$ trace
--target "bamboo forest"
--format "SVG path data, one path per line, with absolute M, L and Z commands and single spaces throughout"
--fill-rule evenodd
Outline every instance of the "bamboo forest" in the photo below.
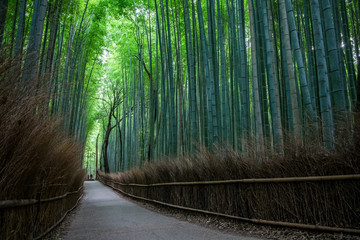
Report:
M 70 210 L 89 195 L 84 180 L 96 180 L 131 198 L 143 200 L 241 220 L 247 222 L 335 232 L 359 235 L 360 231 L 360 6 L 359 0 L 0 0 L 0 235 L 8 239 L 40 239 L 50 232 Z

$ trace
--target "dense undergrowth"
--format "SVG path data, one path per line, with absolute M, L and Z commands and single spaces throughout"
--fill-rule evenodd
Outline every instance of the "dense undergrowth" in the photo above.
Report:
M 339 130 L 335 148 L 331 150 L 321 147 L 315 138 L 299 145 L 296 140 L 288 141 L 281 155 L 270 150 L 261 154 L 256 154 L 255 150 L 243 154 L 229 149 L 219 148 L 212 152 L 202 148 L 193 156 L 182 156 L 157 162 L 145 164 L 142 168 L 136 168 L 123 173 L 105 174 L 100 172 L 100 179 L 109 185 L 119 188 L 128 193 L 138 196 L 171 204 L 220 213 L 251 219 L 259 219 L 335 227 L 360 229 L 360 180 L 330 181 L 274 182 L 270 183 L 240 183 L 205 185 L 186 185 L 146 187 L 136 187 L 117 184 L 115 182 L 145 184 L 179 182 L 189 182 L 240 179 L 297 177 L 342 175 L 360 174 L 359 129 L 358 116 L 354 116 L 355 121 L 354 128 L 350 130 Z M 264 159 L 260 164 L 258 158 Z
M 353 119 L 356 119 L 355 128 L 351 130 L 342 129 L 338 136 L 334 149 L 328 149 L 323 147 L 318 143 L 316 138 L 306 141 L 303 144 L 289 138 L 287 144 L 285 144 L 283 153 L 279 154 L 269 149 L 262 153 L 256 153 L 255 147 L 249 147 L 249 151 L 245 154 L 228 148 L 217 148 L 213 151 L 209 151 L 201 146 L 196 154 L 189 156 L 180 156 L 176 158 L 164 158 L 158 162 L 146 163 L 142 168 L 135 168 L 123 173 L 108 174 L 124 183 L 144 183 L 146 184 L 172 182 L 221 180 L 255 178 L 294 177 L 319 176 L 351 174 L 356 174 L 360 173 L 360 153 L 359 149 L 360 145 L 359 137 L 360 133 L 359 118 L 357 114 Z
M 49 117 L 47 105 L 47 93 L 40 90 L 46 80 L 46 76 L 25 82 L 20 82 L 21 72 L 19 59 L 6 59 L 0 61 L 0 168 L 0 202 L 6 200 L 33 199 L 46 199 L 62 195 L 68 192 L 76 191 L 82 186 L 85 174 L 81 165 L 82 146 L 71 138 L 63 133 L 61 122 L 57 117 Z M 40 235 L 61 218 L 65 212 L 73 206 L 81 194 L 80 192 L 60 200 L 25 207 L 0 208 L 0 226 L 1 238 L 8 239 L 28 239 Z

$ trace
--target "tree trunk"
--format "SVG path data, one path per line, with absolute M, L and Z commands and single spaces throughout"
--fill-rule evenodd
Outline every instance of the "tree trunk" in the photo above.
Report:
M 8 0 L 0 0 L 0 50 L 2 45 L 4 33 L 5 27 L 6 18 L 8 7 Z
M 311 14 L 313 26 L 314 42 L 315 44 L 316 62 L 317 71 L 319 86 L 320 108 L 322 123 L 323 141 L 326 147 L 332 148 L 334 135 L 333 122 L 332 107 L 329 92 L 329 84 L 325 54 L 322 25 L 320 15 L 320 11 L 319 4 L 318 0 L 311 0 Z
M 291 37 L 292 47 L 297 63 L 300 84 L 301 90 L 302 101 L 305 107 L 306 113 L 307 117 L 308 115 L 311 123 L 315 124 L 317 123 L 316 116 L 311 100 L 310 93 L 306 76 L 305 67 L 302 53 L 301 52 L 297 29 L 296 29 L 294 13 L 292 7 L 291 0 L 286 0 L 286 7 L 289 26 L 290 33 Z
M 98 179 L 97 171 L 98 169 L 98 145 L 99 135 L 101 134 L 98 134 L 96 138 L 96 159 L 95 157 L 96 165 L 96 175 L 95 179 Z
M 42 40 L 42 36 L 44 27 L 44 23 L 47 5 L 47 0 L 34 0 L 34 10 L 31 25 L 29 37 L 29 42 L 26 55 L 23 74 L 22 81 L 28 81 L 37 76 L 38 70 L 39 59 L 40 51 Z
M 327 54 L 326 54 L 328 62 L 329 78 L 329 82 L 330 92 L 332 103 L 333 112 L 335 120 L 346 120 L 345 111 L 346 111 L 345 94 L 343 79 L 340 74 L 340 61 L 338 48 L 337 41 L 335 33 L 335 28 L 329 0 L 320 0 L 320 4 L 324 18 L 324 37 L 326 41 Z
M 269 20 L 269 16 L 272 20 L 272 16 L 268 15 L 268 11 L 267 3 L 264 1 L 262 5 L 264 21 L 265 38 L 267 57 L 267 66 L 269 90 L 272 124 L 275 148 L 280 152 L 282 152 L 283 146 L 283 137 L 281 121 L 280 109 L 280 105 L 278 85 L 278 80 L 276 75 L 274 50 L 273 43 L 273 33 L 270 29 L 271 22 Z M 268 4 L 270 4 L 269 0 Z
M 251 127 L 250 116 L 249 81 L 249 71 L 246 48 L 246 38 L 245 21 L 245 17 L 244 0 L 238 0 L 239 9 L 240 29 L 240 86 L 241 96 L 240 94 L 241 100 L 241 125 L 242 133 L 241 137 L 244 139 L 242 142 L 243 146 L 245 143 L 245 138 L 247 142 L 250 136 L 251 130 L 250 132 Z M 245 151 L 245 146 L 242 147 Z
M 190 136 L 191 134 L 190 141 L 190 152 L 193 152 L 194 148 L 194 144 L 198 141 L 198 125 L 196 113 L 196 89 L 195 68 L 194 57 L 196 53 L 194 51 L 190 19 L 188 0 L 183 0 L 184 8 L 185 27 L 186 41 L 187 57 L 188 65 L 187 70 L 188 68 L 189 96 L 189 100 L 190 122 Z
M 249 16 L 250 20 L 251 42 L 251 49 L 252 65 L 252 69 L 253 89 L 255 101 L 254 103 L 255 107 L 256 129 L 257 151 L 259 152 L 263 152 L 264 148 L 263 139 L 262 116 L 260 106 L 260 100 L 259 91 L 258 76 L 257 53 L 257 51 L 255 41 L 255 28 L 253 10 L 253 1 L 251 0 L 249 3 Z
M 21 0 L 20 5 L 19 16 L 18 21 L 18 25 L 17 29 L 15 46 L 14 53 L 15 56 L 18 56 L 22 54 L 24 38 L 25 21 L 26 3 L 28 1 L 24 0 Z
M 297 82 L 295 76 L 295 72 L 292 55 L 292 51 L 290 42 L 290 38 L 288 22 L 285 3 L 285 0 L 280 0 L 281 20 L 283 25 L 284 37 L 283 41 L 285 46 L 285 54 L 287 65 L 287 70 L 290 78 L 284 80 L 289 82 L 289 87 L 291 99 L 291 108 L 293 119 L 294 135 L 295 139 L 297 139 L 301 141 L 302 137 L 302 125 L 301 127 L 299 108 L 297 93 Z
M 15 12 L 14 14 L 12 27 L 11 36 L 10 53 L 11 56 L 13 53 L 15 37 L 16 25 L 17 20 L 18 16 L 19 8 L 19 0 L 16 0 Z

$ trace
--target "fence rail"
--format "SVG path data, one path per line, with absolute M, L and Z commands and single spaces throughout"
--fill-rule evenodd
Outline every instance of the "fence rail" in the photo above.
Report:
M 32 239 L 34 240 L 41 239 L 62 222 L 68 214 L 70 212 L 77 206 L 83 195 L 82 192 L 84 187 L 80 186 L 77 191 L 67 192 L 59 196 L 43 199 L 30 199 L 8 200 L 0 200 L 0 222 L 7 221 L 8 225 L 0 225 L 0 232 L 4 231 L 5 236 L 9 237 L 6 239 Z M 65 201 L 58 204 L 59 200 Z M 26 218 L 22 217 L 26 214 Z
M 30 199 L 10 200 L 4 200 L 0 201 L 0 209 L 12 208 L 17 207 L 21 207 L 25 206 L 34 205 L 40 202 L 40 203 L 44 203 L 59 200 L 65 198 L 69 195 L 77 194 L 83 187 L 82 185 L 77 191 L 69 192 L 65 193 L 65 194 L 46 199 Z
M 329 181 L 333 181 L 356 180 L 360 180 L 360 174 L 354 174 L 352 175 L 344 175 L 322 176 L 296 177 L 276 178 L 259 178 L 245 179 L 229 180 L 209 181 L 205 181 L 183 182 L 169 182 L 165 183 L 143 184 L 135 184 L 133 183 L 127 184 L 112 180 L 111 181 L 122 186 L 145 187 L 169 186 L 174 186 L 197 185 L 213 185 L 220 184 L 243 183 L 283 183 L 302 182 L 306 182 Z
M 77 200 L 74 206 L 65 212 L 61 218 L 54 224 L 41 234 L 38 236 L 33 238 L 33 240 L 37 240 L 42 238 L 48 234 L 49 233 L 62 222 L 69 213 L 70 212 L 75 209 L 83 196 L 83 193 Z

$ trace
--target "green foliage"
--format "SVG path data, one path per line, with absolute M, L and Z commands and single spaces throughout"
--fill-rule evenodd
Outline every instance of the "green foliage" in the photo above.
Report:
M 103 74 L 100 81 L 102 85 L 98 105 L 97 113 L 91 115 L 105 125 L 106 111 L 102 102 L 111 100 L 105 94 L 111 84 L 122 91 L 122 101 L 117 110 L 123 122 L 116 127 L 116 135 L 110 138 L 109 152 L 114 153 L 111 161 L 125 169 L 151 161 L 161 156 L 187 153 L 194 151 L 196 143 L 205 144 L 210 150 L 214 143 L 247 151 L 246 143 L 248 138 L 257 137 L 258 150 L 262 150 L 261 144 L 282 153 L 282 142 L 286 140 L 288 132 L 297 136 L 300 142 L 306 141 L 307 129 L 317 129 L 316 120 L 323 110 L 319 109 L 320 96 L 327 95 L 324 84 L 319 89 L 314 75 L 322 69 L 314 64 L 315 57 L 312 52 L 315 46 L 308 36 L 314 35 L 316 30 L 307 26 L 304 17 L 313 24 L 316 18 L 310 16 L 310 6 L 308 2 L 289 5 L 291 1 L 254 1 L 230 0 L 225 1 L 207 0 L 197 1 L 161 0 L 154 1 L 140 0 L 137 1 L 103 1 L 104 8 L 95 13 L 95 19 L 106 18 L 105 23 L 97 32 L 106 33 L 103 44 Z M 351 3 L 331 1 L 332 14 Z M 345 27 L 331 32 L 333 40 L 336 33 L 338 38 L 346 40 L 347 32 Z M 344 90 L 353 86 L 350 74 L 344 81 Z M 354 69 L 354 63 L 342 61 L 343 69 Z M 326 5 L 324 14 L 329 18 L 329 12 Z M 332 136 L 326 136 L 325 142 L 331 141 Z M 342 51 L 339 45 L 330 47 Z M 328 20 L 320 19 L 323 26 Z M 319 132 L 327 129 L 323 124 Z M 343 22 L 348 21 L 343 13 Z M 326 54 L 331 52 L 324 48 Z M 284 33 L 284 27 L 289 28 Z
M 64 128 L 81 141 L 86 142 L 86 152 L 92 155 L 95 151 L 95 139 L 99 135 L 98 159 L 102 159 L 101 146 L 106 140 L 107 123 L 114 127 L 109 136 L 108 151 L 113 172 L 119 168 L 123 170 L 152 161 L 164 155 L 174 155 L 190 153 L 196 150 L 198 144 L 203 144 L 211 150 L 214 144 L 227 146 L 247 152 L 246 142 L 248 138 L 257 137 L 258 149 L 269 148 L 282 153 L 282 142 L 286 141 L 287 135 L 297 135 L 300 142 L 306 141 L 311 129 L 324 136 L 323 140 L 331 148 L 333 125 L 335 134 L 339 114 L 348 117 L 356 102 L 356 56 L 360 39 L 355 34 L 360 31 L 356 24 L 360 15 L 357 3 L 345 1 L 289 1 L 203 0 L 199 1 L 169 0 L 63 0 L 57 28 L 52 79 L 50 86 L 49 108 L 53 114 L 62 114 L 65 119 Z M 10 44 L 12 37 L 16 1 L 10 1 L 5 30 L 5 43 Z M 27 1 L 25 37 L 23 48 L 27 48 L 33 5 L 31 0 Z M 50 48 L 49 33 L 55 26 L 46 18 L 49 28 L 44 30 L 42 49 L 45 53 Z M 109 117 L 109 107 L 116 96 L 119 101 L 113 115 Z M 318 13 L 314 14 L 314 8 L 310 8 L 310 4 L 319 3 Z M 322 123 L 317 127 L 317 119 L 321 119 Z M 56 1 L 47 1 L 52 6 Z M 345 119 L 350 126 L 352 121 Z M 336 81 L 340 76 L 343 81 Z

